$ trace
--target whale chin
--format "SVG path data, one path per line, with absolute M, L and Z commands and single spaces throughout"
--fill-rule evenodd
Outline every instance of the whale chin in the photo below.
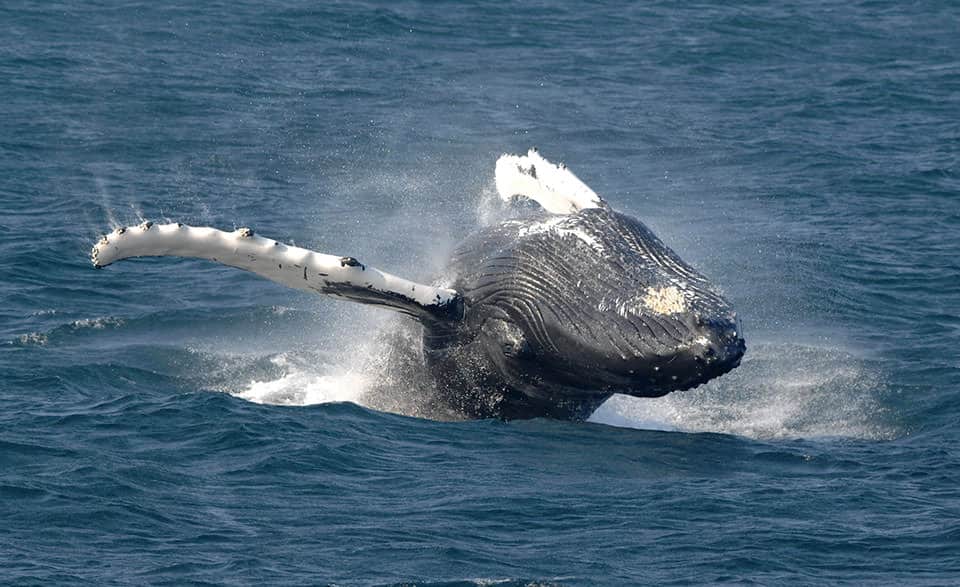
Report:
M 672 392 L 692 389 L 723 375 L 738 367 L 746 351 L 746 344 L 740 333 L 739 323 L 734 320 L 720 322 L 715 320 L 701 326 L 694 332 L 692 340 L 671 353 L 652 356 L 639 356 L 620 363 L 608 363 L 608 368 L 623 380 L 629 380 L 621 389 L 614 386 L 607 388 L 619 393 L 639 397 L 660 397 Z

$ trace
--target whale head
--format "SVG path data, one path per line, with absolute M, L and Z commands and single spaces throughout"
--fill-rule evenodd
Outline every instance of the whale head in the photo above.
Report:
M 461 245 L 453 260 L 460 273 L 454 287 L 464 295 L 467 323 L 507 386 L 554 405 L 565 398 L 604 399 L 614 392 L 651 398 L 700 385 L 737 367 L 746 349 L 737 315 L 715 286 L 671 251 L 641 222 L 607 208 L 589 208 L 573 214 L 506 222 L 481 232 Z

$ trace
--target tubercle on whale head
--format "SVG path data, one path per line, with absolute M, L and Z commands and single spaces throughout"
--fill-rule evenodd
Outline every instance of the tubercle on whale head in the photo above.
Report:
M 629 395 L 646 396 L 659 396 L 670 392 L 691 389 L 727 373 L 739 365 L 746 350 L 746 345 L 741 333 L 739 322 L 734 313 L 727 316 L 705 319 L 699 316 L 693 316 L 694 325 L 691 331 L 691 339 L 688 344 L 678 346 L 673 353 L 662 360 L 652 362 L 653 367 L 640 375 L 647 379 L 639 381 L 636 389 L 622 392 Z

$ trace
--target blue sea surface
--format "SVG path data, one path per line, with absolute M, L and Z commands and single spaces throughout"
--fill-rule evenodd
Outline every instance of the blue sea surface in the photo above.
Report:
M 823 584 L 954 585 L 960 583 L 960 9 L 951 1 L 658 2 L 309 2 L 290 0 L 215 2 L 6 1 L 0 11 L 0 584 L 407 584 L 430 585 Z M 299 293 L 239 271 L 198 260 L 142 259 L 94 271 L 88 251 L 102 232 L 148 219 L 232 229 L 244 225 L 284 242 L 355 257 L 411 279 L 432 281 L 458 239 L 489 220 L 495 158 L 533 147 L 568 166 L 617 209 L 642 219 L 673 249 L 721 286 L 743 319 L 748 351 L 738 370 L 697 389 L 654 400 L 614 396 L 586 424 L 547 420 L 440 422 L 384 409 L 378 390 L 417 395 L 382 368 L 398 318 L 382 310 Z

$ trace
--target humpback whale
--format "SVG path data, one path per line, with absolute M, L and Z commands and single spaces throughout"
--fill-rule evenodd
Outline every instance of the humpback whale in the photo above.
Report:
M 672 251 L 640 221 L 616 211 L 564 166 L 552 164 L 532 148 L 526 155 L 503 155 L 496 163 L 496 189 L 503 201 L 530 200 L 532 212 L 478 230 L 457 246 L 444 273 L 447 282 L 428 286 L 387 273 L 352 257 L 325 254 L 280 243 L 243 228 L 228 233 L 213 228 L 148 222 L 107 233 L 93 247 L 91 259 L 97 269 L 129 257 L 172 256 L 200 258 L 246 270 L 293 288 L 387 308 L 412 317 L 419 331 L 413 359 L 422 377 L 431 379 L 435 402 L 462 417 L 511 419 L 541 417 L 582 420 L 615 393 L 651 398 L 695 387 L 738 366 L 746 348 L 737 315 L 717 287 Z

